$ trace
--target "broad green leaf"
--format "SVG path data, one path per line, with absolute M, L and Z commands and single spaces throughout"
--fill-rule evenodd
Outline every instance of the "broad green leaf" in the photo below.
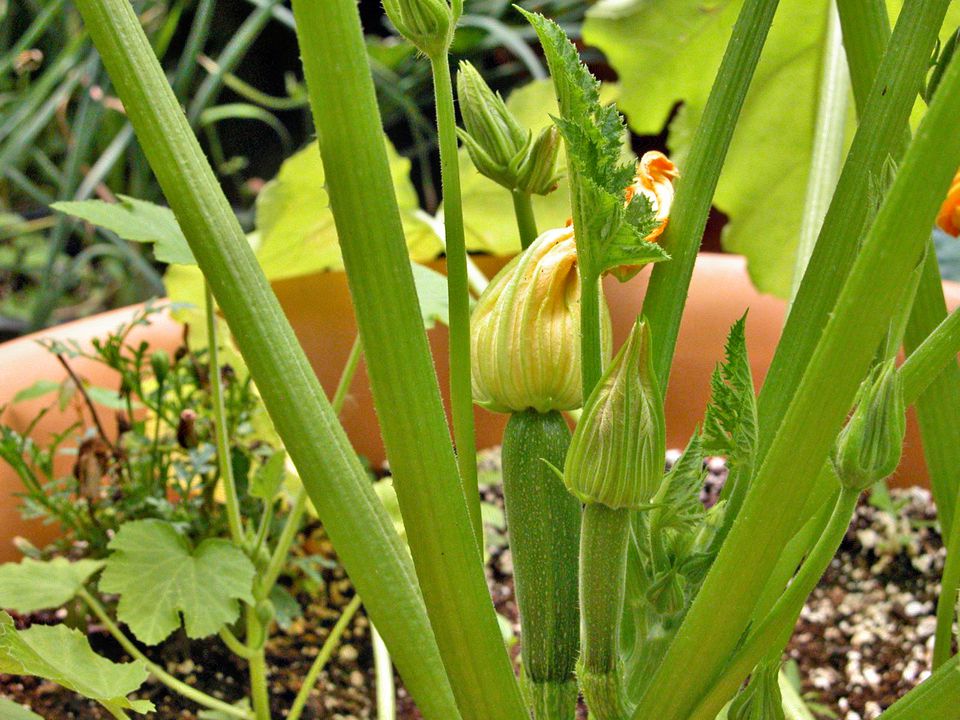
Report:
M 257 228 L 262 238 L 257 256 L 268 279 L 277 280 L 327 270 L 341 270 L 343 266 L 333 216 L 325 188 L 323 167 L 317 143 L 315 142 L 285 160 L 277 176 L 264 186 L 256 200 Z M 411 258 L 418 261 L 434 259 L 443 248 L 429 224 L 421 218 L 417 194 L 409 177 L 410 161 L 398 155 L 387 141 L 391 171 Z
M 12 609 L 22 613 L 28 613 L 43 609 L 56 608 L 68 602 L 91 576 L 103 568 L 104 562 L 87 559 L 71 562 L 64 558 L 59 557 L 49 561 L 42 561 L 26 558 L 18 563 L 6 563 L 0 566 L 0 608 Z
M 95 654 L 84 635 L 63 625 L 49 626 L 35 625 L 23 631 L 17 631 L 13 620 L 7 613 L 0 611 L 0 673 L 35 676 L 50 680 L 115 710 L 132 710 L 139 713 L 154 711 L 153 703 L 146 701 L 130 701 L 125 697 L 139 688 L 147 678 L 147 668 L 140 662 L 117 664 Z
M 786 297 L 790 290 L 797 239 L 809 173 L 828 0 L 781 3 L 743 109 L 719 183 L 714 203 L 731 218 L 722 238 L 725 249 L 747 255 L 751 277 L 760 290 Z M 742 0 L 601 0 L 590 12 L 583 29 L 584 41 L 603 50 L 622 82 L 620 104 L 635 133 L 658 134 L 678 101 L 685 103 L 671 124 L 668 145 L 682 172 L 683 160 L 702 112 Z M 953 3 L 944 26 L 944 36 L 960 22 L 960 5 Z M 888 5 L 893 19 L 902 3 L 892 0 Z
M 284 476 L 286 453 L 281 450 L 271 455 L 269 459 L 258 468 L 251 481 L 249 489 L 249 494 L 266 502 L 271 502 L 276 495 Z
M 64 213 L 70 214 L 111 231 L 128 241 L 153 244 L 155 259 L 165 263 L 195 264 L 195 259 L 172 211 L 168 208 L 119 194 L 119 203 L 108 203 L 100 200 L 66 201 L 53 203 L 50 207 Z
M 25 401 L 38 398 L 56 391 L 60 389 L 60 383 L 44 379 L 41 379 L 26 388 L 17 392 L 13 399 L 14 403 Z
M 240 601 L 253 603 L 251 591 L 255 571 L 251 562 L 238 547 L 224 539 L 206 539 L 193 549 L 170 523 L 150 519 L 123 524 L 108 547 L 112 551 L 100 581 L 101 590 L 121 595 L 117 610 L 118 618 L 127 624 L 138 639 L 147 644 L 158 644 L 181 626 L 181 613 L 187 636 L 194 639 L 210 636 L 238 618 Z
M 41 716 L 10 700 L 0 697 L 0 720 L 44 720 Z

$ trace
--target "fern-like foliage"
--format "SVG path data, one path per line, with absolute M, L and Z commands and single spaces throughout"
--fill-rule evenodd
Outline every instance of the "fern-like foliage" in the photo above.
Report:
M 752 460 L 757 440 L 757 412 L 753 381 L 746 348 L 745 333 L 746 313 L 730 329 L 725 348 L 725 360 L 714 371 L 711 382 L 712 396 L 705 416 L 702 436 L 704 451 L 709 454 L 726 456 L 729 465 L 745 466 Z

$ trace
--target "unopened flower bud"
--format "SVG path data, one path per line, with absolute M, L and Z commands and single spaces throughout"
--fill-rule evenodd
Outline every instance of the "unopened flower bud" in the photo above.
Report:
M 516 189 L 531 194 L 546 195 L 556 189 L 560 180 L 559 159 L 562 142 L 560 132 L 556 126 L 551 125 L 542 130 L 534 142 L 529 147 L 516 173 Z
M 178 443 L 182 448 L 187 449 L 195 448 L 199 443 L 198 435 L 196 426 L 197 414 L 193 409 L 184 409 L 181 414 L 179 420 L 176 434 Z
M 478 300 L 471 317 L 473 396 L 478 405 L 497 412 L 521 412 L 529 408 L 542 412 L 571 410 L 582 406 L 580 322 L 580 278 L 577 267 L 577 256 L 572 227 L 544 232 L 496 276 Z M 610 346 L 610 320 L 604 303 L 603 308 L 602 337 L 604 349 Z
M 388 17 L 402 35 L 430 58 L 446 51 L 451 39 L 451 32 L 456 20 L 449 5 L 443 0 L 384 0 L 383 5 Z
M 153 372 L 156 379 L 159 384 L 163 384 L 170 369 L 170 358 L 168 353 L 163 350 L 157 350 L 150 355 L 150 361 Z
M 729 720 L 784 720 L 785 716 L 779 682 L 780 661 L 776 659 L 759 665 L 752 674 L 749 684 L 732 702 L 727 716 Z
M 458 98 L 465 128 L 458 133 L 475 167 L 480 173 L 509 190 L 544 195 L 556 188 L 559 179 L 558 163 L 561 138 L 554 125 L 544 129 L 534 141 L 530 130 L 522 126 L 506 106 L 501 96 L 490 88 L 476 69 L 469 62 L 461 62 L 457 80 Z
M 674 195 L 674 180 L 679 176 L 679 172 L 673 162 L 665 155 L 658 151 L 647 151 L 638 162 L 634 181 L 626 190 L 625 201 L 628 205 L 638 195 L 646 196 L 658 225 L 643 239 L 648 242 L 654 242 L 662 233 L 666 227 L 672 206 Z M 610 272 L 621 281 L 628 280 L 638 272 L 642 266 L 631 265 L 614 268 Z
M 602 503 L 613 509 L 636 509 L 648 503 L 658 489 L 663 476 L 665 453 L 665 422 L 661 393 L 654 374 L 649 328 L 645 322 L 638 320 L 625 343 L 607 369 L 588 400 L 573 437 L 564 468 L 564 481 L 569 491 L 585 503 Z
M 833 456 L 833 463 L 843 485 L 851 490 L 862 490 L 892 474 L 899 464 L 906 428 L 905 405 L 901 380 L 892 360 L 879 366 L 862 384 L 859 390 L 854 411 L 838 437 Z
M 944 232 L 955 237 L 960 237 L 960 171 L 958 171 L 953 181 L 947 196 L 937 216 L 937 224 Z

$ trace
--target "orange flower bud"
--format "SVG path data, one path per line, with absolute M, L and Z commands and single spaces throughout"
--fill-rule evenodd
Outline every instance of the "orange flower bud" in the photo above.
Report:
M 946 198 L 937 216 L 937 224 L 944 232 L 955 237 L 960 237 L 960 171 L 958 171 Z

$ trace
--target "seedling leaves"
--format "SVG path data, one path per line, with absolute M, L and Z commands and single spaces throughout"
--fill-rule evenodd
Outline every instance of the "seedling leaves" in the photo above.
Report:
M 122 238 L 129 241 L 153 244 L 155 257 L 159 262 L 192 265 L 197 264 L 188 244 L 172 211 L 168 208 L 119 194 L 119 203 L 109 203 L 99 200 L 71 201 L 56 202 L 50 207 L 64 213 L 70 214 L 114 232 Z
M 6 563 L 0 566 L 0 607 L 12 609 L 23 614 L 39 610 L 59 607 L 71 600 L 86 581 L 103 567 L 104 562 L 93 560 L 82 560 L 71 562 L 64 558 L 59 557 L 49 561 L 42 561 L 26 558 L 18 563 Z
M 108 546 L 113 552 L 108 559 L 100 584 L 102 591 L 120 594 L 117 612 L 119 619 L 126 623 L 139 640 L 150 645 L 159 643 L 180 627 L 182 615 L 187 636 L 194 639 L 210 636 L 239 616 L 239 600 L 252 603 L 251 587 L 255 571 L 251 562 L 238 547 L 224 539 L 206 539 L 195 548 L 169 523 L 157 520 L 141 520 L 124 524 Z
M 102 704 L 113 711 L 130 710 L 141 714 L 154 711 L 153 703 L 146 701 L 130 701 L 125 697 L 140 687 L 147 678 L 148 671 L 141 662 L 118 664 L 96 655 L 82 633 L 62 625 L 50 626 L 35 625 L 23 631 L 17 631 L 13 620 L 7 613 L 0 611 L 0 673 L 35 676 L 50 680 Z

